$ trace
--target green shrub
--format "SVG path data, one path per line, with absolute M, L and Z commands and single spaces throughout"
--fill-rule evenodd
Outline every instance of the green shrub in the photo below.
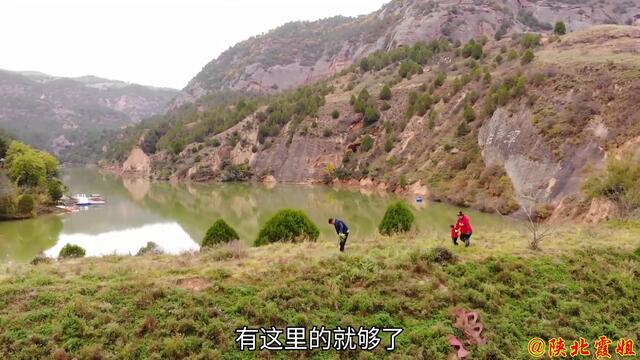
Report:
M 566 33 L 566 26 L 564 22 L 560 21 L 557 21 L 554 28 L 554 33 L 557 35 L 565 35 Z
M 463 112 L 463 116 L 464 120 L 468 122 L 472 122 L 476 117 L 473 107 L 468 104 L 465 104 Z
M 534 58 L 534 54 L 532 50 L 531 49 L 527 49 L 523 54 L 521 60 L 521 64 L 524 65 L 528 64 L 532 62 Z
M 640 179 L 640 163 L 630 154 L 625 154 L 619 159 L 611 158 L 608 163 L 606 169 L 600 173 L 588 179 L 584 185 L 584 190 L 590 198 L 601 197 L 605 197 L 618 204 L 625 217 L 631 217 L 640 207 L 640 184 L 637 179 Z
M 437 117 L 437 111 L 433 110 L 431 110 L 428 117 L 428 128 L 430 129 L 434 129 L 436 124 L 435 122 Z
M 364 114 L 367 108 L 367 105 L 365 101 L 361 99 L 357 99 L 354 104 L 353 108 L 356 113 Z
M 366 108 L 364 115 L 364 122 L 365 126 L 371 125 L 372 124 L 378 121 L 380 117 L 380 113 L 375 107 L 371 106 L 370 106 Z
M 442 72 L 438 72 L 434 79 L 434 81 L 433 83 L 436 88 L 442 86 L 446 80 L 446 73 Z
M 384 147 L 385 152 L 390 152 L 394 147 L 394 142 L 392 138 L 388 138 L 385 140 Z
M 235 240 L 239 240 L 239 237 L 236 231 L 222 219 L 219 219 L 209 228 L 205 236 L 202 241 L 202 247 L 210 247 L 222 243 L 227 243 Z
M 381 90 L 379 94 L 379 98 L 382 100 L 390 100 L 392 95 L 390 87 L 388 85 L 384 85 Z
M 307 240 L 316 241 L 320 233 L 318 228 L 308 217 L 304 212 L 298 210 L 288 209 L 283 209 L 278 212 L 266 222 L 259 232 L 257 239 L 255 241 L 255 245 L 258 246 L 276 242 L 297 242 Z
M 408 232 L 411 228 L 415 220 L 415 217 L 407 205 L 404 202 L 400 201 L 392 204 L 388 207 L 378 228 L 381 235 L 392 235 L 398 233 Z
M 362 140 L 362 142 L 360 148 L 363 152 L 368 152 L 372 148 L 374 143 L 374 139 L 369 135 L 365 135 L 365 136 Z
M 390 109 L 391 107 L 391 105 L 386 101 L 384 101 L 381 105 L 381 109 L 382 111 L 386 111 Z
M 457 259 L 456 255 L 446 248 L 438 246 L 438 247 L 433 248 L 428 252 L 427 256 L 427 260 L 433 263 L 437 263 L 443 265 L 456 263 Z
M 331 129 L 329 128 L 325 128 L 323 131 L 323 137 L 330 137 L 333 133 Z
M 35 202 L 33 198 L 30 194 L 23 194 L 18 198 L 17 207 L 17 211 L 19 214 L 26 215 L 31 214 L 33 211 L 35 206 Z
M 412 60 L 408 60 L 403 62 L 402 62 L 399 68 L 399 75 L 403 78 L 411 78 L 412 75 L 417 74 L 422 74 L 423 72 L 423 67 L 419 64 Z
M 163 253 L 163 251 L 155 242 L 149 241 L 145 246 L 140 248 L 136 255 L 136 256 L 151 255 L 158 255 Z
M 531 33 L 526 33 L 521 36 L 520 40 L 520 44 L 525 48 L 532 48 L 536 47 L 540 45 L 541 37 L 539 34 Z
M 58 257 L 61 258 L 80 258 L 85 256 L 86 254 L 86 250 L 81 247 L 77 245 L 71 244 L 66 244 L 60 251 Z
M 462 121 L 459 125 L 456 130 L 456 136 L 458 137 L 462 137 L 468 134 L 470 131 L 467 125 L 467 123 L 466 121 Z
M 52 202 L 55 202 L 61 199 L 66 189 L 64 185 L 60 180 L 56 179 L 52 179 L 48 181 L 47 186 L 47 190 L 49 197 Z
M 0 218 L 4 216 L 8 217 L 14 215 L 16 210 L 15 198 L 10 195 L 6 195 L 4 196 L 0 196 Z
M 333 119 L 338 119 L 340 116 L 340 112 L 336 109 L 337 110 L 333 110 L 331 115 Z
M 472 58 L 476 60 L 478 60 L 482 57 L 483 53 L 483 44 L 480 42 L 478 42 L 473 39 L 471 39 L 462 49 L 461 55 L 465 58 L 471 57 Z

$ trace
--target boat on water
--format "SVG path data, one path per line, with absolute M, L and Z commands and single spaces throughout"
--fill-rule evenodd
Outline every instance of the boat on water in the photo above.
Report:
M 77 205 L 76 207 L 75 205 L 71 206 L 61 205 L 57 205 L 56 208 L 63 210 L 68 213 L 74 213 L 80 211 L 80 210 Z
M 103 197 L 98 194 L 93 194 L 90 196 L 85 195 L 87 194 L 77 194 L 72 197 L 75 201 L 78 206 L 101 205 L 106 204 L 106 202 Z

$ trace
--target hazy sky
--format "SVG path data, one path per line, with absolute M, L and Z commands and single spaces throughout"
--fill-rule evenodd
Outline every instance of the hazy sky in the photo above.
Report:
M 17 70 L 35 70 L 58 76 L 70 76 L 93 75 L 149 85 L 183 88 L 192 77 L 208 62 L 235 43 L 271 29 L 289 21 L 318 19 L 336 15 L 356 16 L 374 11 L 389 0 L 129 0 L 0 0 L 0 69 Z

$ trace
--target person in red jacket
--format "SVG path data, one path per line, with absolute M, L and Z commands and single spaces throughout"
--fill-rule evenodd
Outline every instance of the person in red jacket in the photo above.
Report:
M 473 230 L 470 221 L 469 217 L 463 214 L 461 210 L 458 214 L 458 220 L 456 226 L 458 227 L 460 234 L 460 239 L 465 243 L 465 247 L 468 247 L 470 244 L 470 240 Z
M 459 231 L 458 227 L 454 225 L 450 225 L 451 231 L 451 238 L 454 244 L 455 245 L 457 246 L 458 245 L 457 241 L 459 237 Z

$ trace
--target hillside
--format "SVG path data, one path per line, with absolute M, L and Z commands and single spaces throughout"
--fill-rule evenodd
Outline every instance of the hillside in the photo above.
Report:
M 226 90 L 253 92 L 274 92 L 314 82 L 332 75 L 354 63 L 358 59 L 376 50 L 389 50 L 400 45 L 411 45 L 420 40 L 445 37 L 452 42 L 458 41 L 463 42 L 484 36 L 491 39 L 511 34 L 532 31 L 551 31 L 556 21 L 565 21 L 568 31 L 578 31 L 597 24 L 632 24 L 640 13 L 640 3 L 633 1 L 601 0 L 546 0 L 540 1 L 518 0 L 450 0 L 438 1 L 416 0 L 393 0 L 374 13 L 356 18 L 337 17 L 311 22 L 293 22 L 237 44 L 206 65 L 186 86 L 185 93 L 174 102 L 173 108 L 212 92 Z
M 416 236 L 351 238 L 346 254 L 339 254 L 333 242 L 292 244 L 288 242 L 250 249 L 238 242 L 180 256 L 116 256 L 70 260 L 53 260 L 35 265 L 0 265 L 0 355 L 18 359 L 250 359 L 259 358 L 368 359 L 389 358 L 437 360 L 457 358 L 447 340 L 451 334 L 463 339 L 463 332 L 455 327 L 454 309 L 479 312 L 487 345 L 464 345 L 471 353 L 467 359 L 531 359 L 526 347 L 530 338 L 563 338 L 569 344 L 583 336 L 594 352 L 593 342 L 604 334 L 612 340 L 610 351 L 616 359 L 614 351 L 619 338 L 637 339 L 640 285 L 638 237 L 638 230 L 604 225 L 578 229 L 564 229 L 546 243 L 541 253 L 528 251 L 520 233 L 503 230 L 479 233 L 470 248 L 447 246 L 456 258 L 431 249 L 444 241 L 423 233 Z M 373 351 L 315 351 L 311 353 L 275 351 L 239 352 L 235 329 L 299 326 L 314 327 L 402 327 L 393 354 L 381 346 Z M 389 344 L 388 335 L 381 338 L 384 346 Z
M 143 86 L 89 76 L 77 78 L 62 78 L 36 72 L 13 72 L 0 70 L 0 127 L 22 140 L 60 155 L 64 155 L 65 150 L 81 142 L 88 136 L 104 129 L 115 129 L 135 123 L 145 118 L 164 112 L 169 101 L 177 95 L 178 91 Z
M 520 35 L 486 43 L 471 41 L 458 47 L 441 40 L 375 53 L 328 80 L 274 96 L 227 100 L 207 96 L 167 116 L 131 130 L 108 148 L 107 156 L 117 160 L 119 170 L 159 179 L 190 180 L 251 180 L 308 183 L 345 183 L 364 187 L 428 194 L 434 199 L 490 211 L 509 213 L 534 201 L 546 209 L 546 217 L 556 208 L 565 217 L 590 212 L 581 188 L 585 179 L 604 167 L 607 156 L 638 149 L 639 114 L 634 110 L 640 95 L 640 58 L 636 53 L 640 37 L 640 27 L 607 25 L 561 36 Z M 607 218 L 610 213 L 592 208 L 592 216 Z M 381 101 L 381 89 L 387 85 L 389 92 Z

